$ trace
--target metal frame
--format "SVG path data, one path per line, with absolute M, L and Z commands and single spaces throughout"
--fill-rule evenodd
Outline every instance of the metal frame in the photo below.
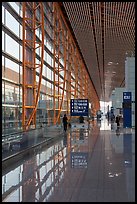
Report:
M 68 119 L 71 120 L 70 111 L 70 99 L 72 98 L 76 98 L 77 93 L 76 88 L 76 79 L 75 81 L 76 77 L 77 79 L 75 66 L 76 64 L 76 56 L 74 44 L 72 39 L 70 35 L 68 37 L 68 61 L 67 78 L 67 91 L 66 89 L 67 95 L 67 109 Z M 75 87 L 74 85 L 71 84 L 75 83 Z M 73 88 L 71 87 L 73 86 Z
M 23 95 L 22 102 L 22 125 L 24 130 L 28 129 L 31 125 L 35 126 L 36 128 L 36 112 L 38 103 L 38 99 L 40 94 L 40 89 L 42 77 L 42 72 L 44 60 L 43 58 L 44 56 L 44 15 L 43 6 L 42 2 L 22 2 L 23 10 L 23 57 L 22 64 L 23 68 L 22 83 L 22 97 Z M 41 29 L 42 37 L 41 41 L 39 43 L 36 39 L 36 30 L 40 28 Z M 41 49 L 41 58 L 40 63 L 36 63 L 36 55 L 37 49 Z M 39 68 L 40 70 L 39 77 L 39 81 L 37 85 L 36 81 L 36 69 Z M 40 14 L 40 18 L 38 19 L 36 15 L 38 11 Z
M 64 101 L 64 93 L 66 89 L 66 94 L 67 104 L 66 113 L 69 114 L 70 109 L 70 105 L 69 103 L 71 98 L 85 97 L 89 99 L 93 103 L 93 107 L 99 109 L 99 101 L 85 66 L 67 24 L 59 6 L 59 3 L 53 1 L 53 22 L 54 42 L 53 65 L 53 69 L 54 73 L 53 77 L 53 124 L 60 124 L 60 116 L 62 109 Z M 22 89 L 23 93 L 22 110 L 22 125 L 24 130 L 28 129 L 31 125 L 36 127 L 36 112 L 38 103 L 38 99 L 40 94 L 40 89 L 42 77 L 43 60 L 44 52 L 44 17 L 43 4 L 40 2 L 22 2 L 23 8 L 23 62 L 22 60 L 23 68 Z M 40 63 L 36 63 L 36 53 L 37 49 L 41 49 L 41 56 Z M 42 38 L 39 42 L 36 37 L 36 30 L 40 28 L 42 33 Z M 36 70 L 38 67 L 40 69 L 38 85 L 36 82 Z M 39 11 L 41 19 L 36 16 L 36 12 Z M 62 68 L 61 61 L 63 59 L 63 66 Z M 64 29 L 63 24 L 66 26 L 66 30 Z M 78 88 L 80 82 L 80 91 Z M 65 77 L 62 79 L 61 75 Z M 31 33 L 31 39 L 29 37 Z
M 67 52 L 68 55 L 67 60 L 67 82 L 66 87 L 67 97 L 66 95 L 67 101 L 67 115 L 69 115 L 70 106 L 71 92 L 71 64 L 70 60 L 71 54 L 71 49 L 72 43 L 70 38 L 68 34 L 68 44 L 67 49 L 68 47 Z
M 62 105 L 64 96 L 64 93 L 66 81 L 66 52 L 67 46 L 65 32 L 63 29 L 63 25 L 62 24 L 60 14 L 61 16 L 60 11 L 57 7 L 57 3 L 52 4 L 54 5 L 54 59 L 53 63 L 54 73 L 54 78 L 53 83 L 54 81 L 53 96 L 53 114 L 54 112 L 53 119 L 53 123 L 54 125 L 58 123 L 60 123 L 60 114 L 62 109 Z M 64 75 L 64 77 L 63 81 L 60 81 L 60 75 L 61 71 Z M 60 64 L 60 60 L 63 59 L 64 61 L 64 67 L 62 68 Z M 61 88 L 60 84 L 63 84 L 63 87 Z M 62 50 L 63 48 L 63 52 L 62 54 Z M 57 91 L 56 89 L 57 87 Z

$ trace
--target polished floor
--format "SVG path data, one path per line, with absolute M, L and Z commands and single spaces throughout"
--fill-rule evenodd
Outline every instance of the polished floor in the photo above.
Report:
M 84 127 L 80 128 L 76 126 L 68 130 L 60 139 L 49 146 L 44 148 L 40 148 L 33 154 L 28 155 L 21 161 L 19 161 L 3 173 L 2 180 L 2 202 L 135 202 L 135 130 L 129 128 L 125 129 L 121 126 L 118 130 L 116 124 L 108 122 L 105 118 L 99 122 L 95 121 L 90 124 L 90 128 L 86 128 Z

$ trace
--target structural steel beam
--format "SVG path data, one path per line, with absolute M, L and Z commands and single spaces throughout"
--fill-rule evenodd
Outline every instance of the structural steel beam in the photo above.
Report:
M 57 7 L 57 3 L 54 2 L 54 15 L 53 13 L 54 19 L 54 63 L 53 67 L 54 69 L 54 77 L 53 100 L 53 110 L 54 114 L 53 116 L 53 120 L 54 126 L 56 123 L 60 123 L 60 114 L 62 109 L 62 105 L 64 97 L 64 93 L 66 81 L 66 57 L 67 41 L 66 37 L 67 37 L 63 28 L 60 11 Z M 60 65 L 62 59 L 64 65 L 62 66 L 64 67 L 63 69 Z M 64 77 L 62 81 L 60 77 L 61 74 L 65 76 Z M 63 87 L 61 89 L 61 85 L 62 83 Z
M 36 112 L 38 104 L 38 100 L 40 93 L 40 89 L 42 77 L 42 72 L 44 60 L 43 58 L 44 56 L 44 18 L 43 3 L 41 2 L 22 2 L 23 10 L 23 57 L 22 64 L 23 68 L 22 83 L 22 123 L 23 129 L 26 130 L 32 125 L 36 127 Z M 36 64 L 36 53 L 39 48 L 41 55 L 41 59 L 38 64 L 37 62 Z M 41 40 L 39 41 L 36 40 L 36 34 L 37 30 L 41 30 Z M 37 85 L 36 81 L 36 69 L 39 68 L 39 81 Z M 39 17 L 38 15 L 39 12 Z

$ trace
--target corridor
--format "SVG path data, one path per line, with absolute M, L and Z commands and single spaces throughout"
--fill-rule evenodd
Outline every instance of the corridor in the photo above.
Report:
M 67 132 L 62 134 L 59 139 L 48 146 L 44 147 L 39 146 L 38 150 L 34 151 L 20 161 L 16 162 L 6 170 L 3 172 L 2 181 L 2 202 L 135 202 L 135 130 L 128 128 L 124 129 L 121 125 L 118 131 L 116 127 L 116 123 L 112 123 L 104 119 L 98 122 L 96 120 L 91 122 L 89 128 L 85 127 L 79 129 L 77 126 L 67 130 Z

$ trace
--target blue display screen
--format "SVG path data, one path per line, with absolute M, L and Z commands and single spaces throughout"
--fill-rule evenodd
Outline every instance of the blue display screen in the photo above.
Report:
M 70 102 L 70 112 L 71 116 L 88 116 L 88 114 L 89 104 L 88 99 L 71 99 Z
M 132 97 L 131 92 L 123 92 L 123 127 L 125 128 L 129 128 L 127 127 L 131 128 L 132 126 L 132 99 L 131 101 Z
M 125 101 L 130 102 L 131 100 L 131 92 L 123 92 L 123 102 L 127 102 Z

